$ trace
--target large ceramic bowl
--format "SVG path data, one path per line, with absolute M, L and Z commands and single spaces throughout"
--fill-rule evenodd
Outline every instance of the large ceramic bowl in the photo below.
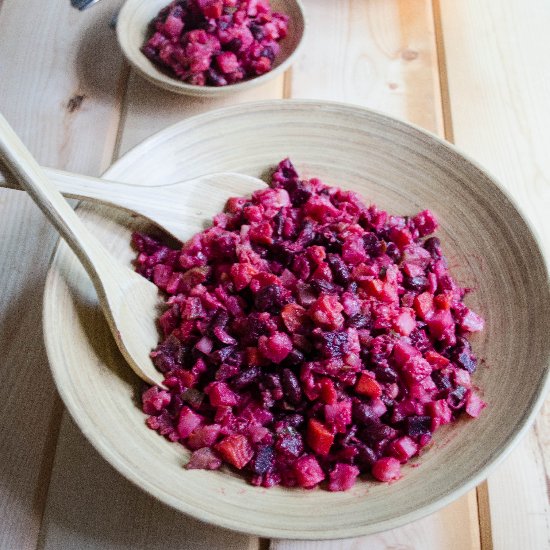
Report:
M 186 514 L 223 527 L 267 537 L 322 538 L 350 537 L 395 527 L 437 510 L 479 483 L 527 429 L 542 401 L 548 385 L 550 348 L 550 297 L 547 272 L 537 242 L 512 201 L 486 173 L 446 143 L 421 130 L 375 112 L 341 104 L 297 101 L 275 101 L 231 107 L 188 119 L 157 134 L 119 159 L 105 175 L 110 178 L 136 183 L 163 184 L 218 171 L 234 171 L 262 177 L 281 159 L 289 155 L 303 174 L 319 176 L 331 184 L 359 191 L 365 198 L 394 213 L 410 214 L 427 207 L 436 213 L 441 223 L 440 236 L 458 282 L 475 290 L 466 301 L 486 318 L 486 330 L 472 339 L 475 351 L 484 361 L 474 377 L 489 405 L 478 420 L 464 419 L 437 432 L 431 445 L 414 464 L 404 467 L 404 478 L 392 485 L 362 481 L 348 492 L 252 487 L 232 471 L 185 471 L 188 451 L 146 428 L 139 406 L 139 381 L 121 358 L 101 314 L 92 285 L 76 259 L 63 242 L 59 244 L 48 276 L 44 306 L 45 338 L 53 375 L 67 408 L 91 443 L 119 472 L 152 495 Z M 112 209 L 81 206 L 79 212 L 85 222 L 122 262 L 131 263 L 130 231 L 138 221 Z
M 117 22 L 117 36 L 119 44 L 126 58 L 135 70 L 143 77 L 162 88 L 181 94 L 209 98 L 224 96 L 228 94 L 248 89 L 262 84 L 282 73 L 292 64 L 303 42 L 306 24 L 304 12 L 300 0 L 271 0 L 270 4 L 273 10 L 287 14 L 289 18 L 288 35 L 280 42 L 281 50 L 275 59 L 272 70 L 262 75 L 247 79 L 238 83 L 220 87 L 212 86 L 199 86 L 185 83 L 171 76 L 156 66 L 141 52 L 141 48 L 148 37 L 150 23 L 156 16 L 160 10 L 169 4 L 171 0 L 126 0 L 120 12 Z

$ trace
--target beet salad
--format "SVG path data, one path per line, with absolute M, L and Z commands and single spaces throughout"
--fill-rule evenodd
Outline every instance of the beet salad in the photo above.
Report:
M 135 268 L 167 294 L 167 308 L 159 320 L 163 340 L 151 354 L 156 367 L 164 374 L 166 388 L 148 387 L 141 397 L 148 427 L 193 451 L 186 468 L 219 469 L 224 463 L 243 472 L 253 485 L 313 488 L 319 484 L 334 492 L 349 489 L 360 475 L 382 481 L 395 481 L 401 476 L 401 467 L 430 442 L 435 431 L 463 414 L 476 418 L 485 405 L 470 381 L 478 363 L 467 338 L 470 333 L 483 330 L 484 320 L 462 303 L 467 290 L 459 286 L 450 274 L 438 237 L 430 236 L 438 227 L 435 217 L 428 209 L 411 217 L 392 216 L 373 205 L 367 207 L 357 193 L 333 188 L 316 179 L 302 180 L 288 158 L 275 169 L 270 186 L 253 194 L 251 198 L 230 198 L 225 211 L 214 218 L 212 227 L 194 237 L 177 251 L 144 234 L 135 234 L 132 241 L 139 252 Z
M 173 2 L 161 11 L 151 24 L 152 33 L 141 49 L 144 55 L 175 78 L 194 85 L 223 86 L 264 74 L 272 69 L 274 61 L 280 50 L 279 42 L 288 34 L 288 16 L 271 10 L 269 0 L 179 0 Z

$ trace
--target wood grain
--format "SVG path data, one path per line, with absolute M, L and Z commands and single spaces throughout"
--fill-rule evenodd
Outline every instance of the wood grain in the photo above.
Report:
M 0 59 L 0 109 L 42 163 L 95 174 L 109 163 L 120 101 L 121 56 L 117 53 L 115 40 L 107 26 L 113 8 L 105 5 L 82 17 L 66 3 L 53 3 L 44 11 L 44 1 L 28 0 L 23 10 L 18 0 L 4 0 L 0 7 Z M 0 217 L 2 224 L 0 243 L 2 292 L 0 296 L 0 332 L 2 384 L 0 388 L 0 440 L 2 444 L 2 459 L 0 463 L 0 548 L 16 549 L 34 548 L 43 512 L 62 408 L 54 390 L 43 347 L 41 325 L 42 292 L 48 262 L 57 236 L 30 199 L 21 193 L 0 190 Z M 28 16 L 40 13 L 40 25 L 35 16 Z M 98 50 L 96 43 L 106 46 Z
M 359 104 L 391 114 L 440 134 L 443 128 L 437 58 L 431 2 L 427 0 L 320 0 L 309 1 L 305 5 L 311 32 L 307 33 L 303 52 L 294 65 L 287 93 L 289 97 L 335 100 Z
M 94 550 L 98 549 L 167 550 L 210 550 L 214 549 L 235 550 L 257 550 L 258 544 L 257 539 L 249 538 L 218 528 L 208 527 L 160 503 L 114 472 L 109 464 L 100 457 L 67 415 L 62 422 L 62 436 L 58 447 L 50 490 L 52 497 L 49 501 L 40 535 L 39 549 L 44 550 Z
M 550 226 L 548 215 L 550 204 L 550 141 L 548 130 L 550 119 L 548 96 L 550 89 L 550 70 L 547 63 L 550 52 L 546 25 L 550 18 L 550 5 L 543 1 L 531 1 L 527 12 L 515 2 L 490 0 L 486 2 L 440 0 L 443 36 L 447 58 L 450 108 L 456 144 L 494 173 L 520 203 L 541 237 L 548 258 L 550 258 Z M 493 540 L 495 548 L 550 548 L 550 508 L 548 491 L 550 475 L 550 405 L 548 401 L 531 432 L 504 465 L 488 479 L 488 484 Z
M 475 497 L 475 492 L 471 491 L 463 498 L 446 507 L 440 512 L 400 528 L 365 537 L 333 541 L 295 541 L 273 540 L 270 546 L 270 550 L 358 550 L 362 549 L 375 550 L 410 550 L 414 549 L 423 550 L 470 550 L 479 548 L 479 534 L 474 527 L 477 523 L 477 507 Z

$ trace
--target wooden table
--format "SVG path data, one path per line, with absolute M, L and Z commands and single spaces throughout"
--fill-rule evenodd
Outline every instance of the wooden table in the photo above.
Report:
M 106 0 L 83 14 L 70 8 L 68 0 L 0 0 L 0 109 L 43 165 L 100 175 L 113 160 L 146 137 L 175 121 L 224 104 L 271 98 L 319 98 L 345 101 L 371 107 L 414 122 L 452 141 L 487 168 L 514 194 L 537 227 L 550 252 L 550 2 L 543 0 L 304 0 L 310 27 L 304 52 L 293 68 L 271 85 L 220 101 L 198 101 L 161 92 L 133 74 L 123 62 L 109 23 L 121 0 Z M 442 511 L 406 527 L 360 539 L 326 542 L 265 541 L 205 526 L 157 503 L 121 477 L 90 446 L 62 408 L 48 369 L 41 334 L 42 290 L 49 260 L 57 237 L 37 208 L 21 192 L 0 190 L 1 325 L 0 446 L 0 549 L 42 548 L 48 549 L 125 548 L 321 550 L 330 549 L 550 549 L 550 400 L 526 438 L 481 486 Z

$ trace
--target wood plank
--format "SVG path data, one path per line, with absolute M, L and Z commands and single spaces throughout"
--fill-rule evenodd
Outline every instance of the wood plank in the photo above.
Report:
M 99 456 L 69 417 L 65 414 L 62 425 L 60 441 L 57 450 L 49 499 L 39 543 L 41 550 L 91 550 L 99 548 L 105 549 L 162 550 L 209 550 L 215 548 L 234 550 L 255 550 L 258 546 L 257 540 L 218 528 L 210 527 L 189 518 L 157 501 L 117 474 L 105 460 Z
M 1 3 L 0 22 L 0 80 L 1 84 L 0 109 L 42 163 L 96 174 L 108 164 L 114 140 L 120 100 L 121 59 L 114 45 L 114 38 L 107 25 L 113 7 L 103 6 L 83 16 L 71 8 L 67 2 L 54 3 L 45 10 L 43 0 L 28 0 L 24 7 L 16 0 L 5 0 Z M 42 294 L 47 265 L 57 237 L 38 210 L 23 193 L 0 190 L 0 244 L 2 292 L 0 296 L 0 334 L 2 383 L 0 390 L 0 513 L 0 548 L 35 548 L 43 511 L 62 408 L 54 390 L 42 342 L 41 318 Z M 40 14 L 39 25 L 35 14 Z
M 458 3 L 445 0 L 440 0 L 443 32 L 448 67 L 449 97 L 455 141 L 460 148 L 488 168 L 515 197 L 542 236 L 546 251 L 550 253 L 550 222 L 546 214 L 550 205 L 550 157 L 547 153 L 550 140 L 547 131 L 550 114 L 547 101 L 550 88 L 550 70 L 545 62 L 550 54 L 550 45 L 546 33 L 546 23 L 550 15 L 550 5 L 543 0 L 532 0 L 528 14 L 511 0 L 506 1 L 488 0 L 480 10 L 477 2 L 467 1 Z
M 121 130 L 118 153 L 122 154 L 151 135 L 174 123 L 194 115 L 210 110 L 248 101 L 278 99 L 283 98 L 284 76 L 277 77 L 272 81 L 266 83 L 259 87 L 223 98 L 200 98 L 178 95 L 158 88 L 133 72 L 129 81 L 124 124 L 120 126 Z
M 333 541 L 272 541 L 271 550 L 356 550 L 362 548 L 370 550 L 406 549 L 431 550 L 468 550 L 479 548 L 479 534 L 476 529 L 468 528 L 468 525 L 477 525 L 477 508 L 475 491 L 471 491 L 464 499 L 457 500 L 440 512 L 400 528 L 365 537 Z
M 289 93 L 290 97 L 311 97 L 352 102 L 402 118 L 443 136 L 444 130 L 434 19 L 431 2 L 422 0 L 381 0 L 355 1 L 305 0 L 310 28 L 323 28 L 323 32 L 310 32 L 304 54 L 293 69 Z M 480 547 L 476 492 L 472 491 L 445 509 L 424 519 L 400 528 L 376 535 L 347 540 L 322 542 L 272 541 L 271 550 L 346 550 L 354 548 L 380 549 L 384 548 L 453 549 L 475 549 Z
M 547 62 L 550 52 L 547 28 L 550 17 L 550 5 L 543 0 L 533 0 L 526 6 L 510 0 L 489 0 L 485 2 L 440 0 L 441 22 L 447 61 L 449 104 L 456 144 L 496 175 L 520 204 L 539 232 L 545 252 L 550 259 L 550 221 L 547 216 L 550 205 L 550 147 L 548 94 L 550 90 L 550 69 Z M 498 549 L 524 548 L 529 549 L 550 548 L 550 510 L 548 480 L 550 476 L 550 402 L 548 400 L 533 429 L 507 460 L 488 480 L 493 544 Z
M 85 443 L 82 434 L 66 419 L 60 431 L 58 447 L 41 535 L 41 543 L 44 549 L 118 548 L 122 547 L 141 548 L 227 548 L 247 550 L 258 547 L 260 539 L 231 533 L 225 530 L 208 527 L 172 510 L 135 488 L 113 469 L 92 449 L 83 456 L 80 450 Z M 121 154 L 155 132 L 182 119 L 216 107 L 240 102 L 283 97 L 283 76 L 261 87 L 225 99 L 205 100 L 180 96 L 163 91 L 133 73 L 130 77 L 125 99 L 124 112 L 118 135 L 117 151 Z M 79 461 L 73 460 L 76 455 L 84 458 Z M 70 483 L 72 477 L 79 481 L 75 484 Z M 73 472 L 69 477 L 67 470 Z
M 292 69 L 292 78 L 288 91 L 290 97 L 323 99 L 350 102 L 388 113 L 414 123 L 439 134 L 443 134 L 443 122 L 440 104 L 440 86 L 437 67 L 437 57 L 431 1 L 422 0 L 316 0 L 304 0 L 309 30 L 303 52 Z

